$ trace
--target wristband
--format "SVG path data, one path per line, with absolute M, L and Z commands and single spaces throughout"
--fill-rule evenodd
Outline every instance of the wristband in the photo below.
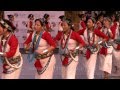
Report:
M 42 52 L 45 53 L 49 51 L 47 49 Z
M 101 44 L 102 42 L 103 41 L 99 41 L 98 44 Z
M 1 53 L 0 51 L 0 55 L 3 55 L 2 51 Z
M 109 32 L 112 32 L 110 31 L 112 30 L 108 29 Z
M 75 49 L 79 49 L 79 46 L 75 48 Z

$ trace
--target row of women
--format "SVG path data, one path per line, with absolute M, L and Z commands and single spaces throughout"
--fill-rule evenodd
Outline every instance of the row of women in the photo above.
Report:
M 118 39 L 116 38 L 118 33 L 118 23 L 116 22 L 112 23 L 111 19 L 108 17 L 104 17 L 102 22 L 101 20 L 100 22 L 100 18 L 96 23 L 94 18 L 90 17 L 87 19 L 87 23 L 84 22 L 84 20 L 80 22 L 80 24 L 82 28 L 79 29 L 79 31 L 74 31 L 72 21 L 64 16 L 60 16 L 61 21 L 59 24 L 59 29 L 58 33 L 55 38 L 51 37 L 49 28 L 45 28 L 47 23 L 41 18 L 35 20 L 34 31 L 30 33 L 25 42 L 24 41 L 24 46 L 25 50 L 29 50 L 28 59 L 30 61 L 34 61 L 34 65 L 36 69 L 35 78 L 36 79 L 52 79 L 55 68 L 55 66 L 57 59 L 54 54 L 54 50 L 58 45 L 59 47 L 59 53 L 61 61 L 62 67 L 62 79 L 75 79 L 76 71 L 77 66 L 80 59 L 84 59 L 85 63 L 86 73 L 88 79 L 94 79 L 94 74 L 96 65 L 97 57 L 98 56 L 100 56 L 100 68 L 104 73 L 104 79 L 108 79 L 108 75 L 111 74 L 112 66 L 112 57 L 114 54 L 116 61 L 120 58 L 118 58 L 120 55 L 120 43 L 118 43 Z M 13 32 L 14 32 L 13 26 L 8 20 L 2 19 L 0 21 L 0 33 L 1 49 L 0 56 L 1 54 L 1 59 L 3 62 L 3 68 L 2 79 L 18 79 L 20 75 L 22 66 L 23 64 L 23 60 L 20 52 L 19 49 L 18 39 L 16 37 Z M 47 19 L 49 16 L 47 13 L 46 15 Z

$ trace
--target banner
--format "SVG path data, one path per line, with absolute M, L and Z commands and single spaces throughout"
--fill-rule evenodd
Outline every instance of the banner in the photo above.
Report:
M 20 48 L 23 48 L 23 44 L 26 38 L 27 34 L 27 29 L 26 24 L 28 20 L 28 16 L 29 14 L 33 14 L 35 19 L 39 18 L 43 18 L 43 15 L 46 13 L 50 15 L 50 20 L 51 26 L 54 22 L 55 26 L 54 25 L 53 30 L 55 31 L 51 32 L 52 37 L 55 37 L 58 31 L 58 25 L 59 21 L 60 21 L 58 17 L 61 15 L 64 15 L 64 11 L 4 11 L 5 15 L 5 18 L 8 19 L 7 15 L 11 15 L 10 14 L 15 16 L 15 19 L 14 24 L 18 29 L 15 33 L 15 34 L 19 41 Z

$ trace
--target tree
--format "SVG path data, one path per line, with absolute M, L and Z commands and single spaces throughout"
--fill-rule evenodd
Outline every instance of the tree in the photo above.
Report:
M 66 17 L 71 19 L 74 25 L 75 32 L 76 31 L 78 31 L 79 27 L 79 19 L 78 14 L 81 14 L 83 12 L 81 11 L 65 11 L 65 15 Z

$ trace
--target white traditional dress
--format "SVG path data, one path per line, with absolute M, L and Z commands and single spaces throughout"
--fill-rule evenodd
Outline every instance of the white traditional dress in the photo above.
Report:
M 109 48 L 101 47 L 100 52 L 100 57 L 99 55 L 100 59 L 100 64 L 99 69 L 108 73 L 111 74 L 112 66 L 112 59 L 113 47 L 114 46 L 110 45 Z M 104 29 L 101 29 L 103 33 L 107 35 L 109 38 L 109 41 L 112 41 L 112 38 L 109 37 L 108 32 L 107 28 L 102 28 Z M 113 35 L 114 37 L 114 35 L 113 32 L 114 34 L 115 27 L 111 27 L 110 29 Z
M 85 61 L 85 65 L 87 77 L 89 79 L 94 79 L 94 76 L 96 64 L 98 49 L 97 51 L 93 53 L 88 49 L 87 50 L 83 49 L 83 53 L 84 57 L 83 58 Z M 94 29 L 95 30 L 91 31 L 87 29 L 86 30 L 82 30 L 81 33 L 79 30 L 79 34 L 82 35 L 83 35 L 84 40 L 85 40 L 87 45 L 89 45 L 86 47 L 92 46 L 98 43 L 99 37 L 106 38 L 107 40 L 107 36 L 103 34 L 103 33 L 98 30 Z
M 112 58 L 113 62 L 113 66 L 117 66 L 118 69 L 120 69 L 120 49 L 118 48 L 114 49 L 116 48 L 113 48 L 113 57 Z M 118 22 L 114 22 L 112 26 L 117 28 L 115 29 L 114 34 L 113 40 L 114 39 L 118 39 L 120 37 L 119 24 Z M 117 43 L 116 46 L 119 46 Z
M 53 77 L 53 75 L 55 67 L 56 60 L 54 54 L 49 55 L 51 56 L 47 56 L 43 57 L 43 58 L 38 55 L 35 56 L 35 60 L 36 58 L 35 63 L 36 64 L 34 64 L 37 71 L 35 75 L 35 78 L 38 79 L 52 79 Z M 37 50 L 43 51 L 47 49 L 51 46 L 56 47 L 55 43 L 52 38 L 50 34 L 48 32 L 44 31 L 43 31 L 39 44 Z M 24 44 L 28 44 L 33 41 L 34 36 L 35 38 L 35 33 L 37 32 L 32 32 L 34 33 L 31 33 L 27 40 L 24 42 Z M 40 35 L 37 35 L 36 40 L 37 41 L 39 36 Z
M 13 34 L 11 34 L 6 37 L 8 38 L 4 38 L 2 35 L 0 38 L 2 48 L 1 51 L 6 53 L 6 59 L 9 61 L 10 65 L 7 63 L 4 57 L 2 57 L 3 65 L 3 70 L 2 77 L 0 78 L 5 79 L 18 79 L 20 75 L 23 61 L 21 54 L 19 50 L 19 46 L 18 41 L 15 35 Z M 17 68 L 18 67 L 13 67 L 9 65 L 20 66 Z
M 56 40 L 60 41 L 60 46 L 59 51 L 62 62 L 62 78 L 65 79 L 75 79 L 77 64 L 78 66 L 78 52 L 75 48 L 81 44 L 84 46 L 85 44 L 81 37 L 75 32 L 71 30 L 69 34 L 67 35 L 63 34 L 63 32 L 58 32 L 58 33 L 55 39 Z M 72 54 L 72 51 L 75 55 L 76 56 L 72 55 L 74 54 L 70 55 L 70 51 Z

